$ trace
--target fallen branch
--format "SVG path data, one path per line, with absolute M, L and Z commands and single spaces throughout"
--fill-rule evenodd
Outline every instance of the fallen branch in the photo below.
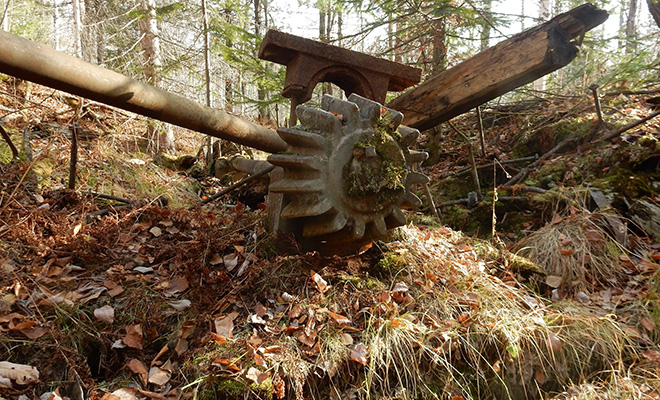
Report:
M 78 156 L 78 138 L 77 129 L 78 131 L 77 123 L 74 122 L 72 125 L 71 150 L 70 151 L 70 166 L 68 186 L 69 189 L 75 189 L 76 175 L 76 171 Z
M 256 179 L 269 173 L 276 168 L 272 166 L 261 171 L 247 177 L 236 183 L 205 199 L 201 201 L 201 204 L 204 205 L 213 201 L 219 198 Z
M 527 167 L 523 168 L 517 175 L 512 178 L 502 186 L 512 186 L 525 178 L 530 171 L 536 168 L 539 164 L 547 159 L 551 156 L 559 151 L 569 144 L 573 142 L 577 141 L 577 135 L 573 134 L 558 144 L 540 157 L 534 162 Z
M 0 126 L 0 133 L 10 148 L 14 159 L 19 157 L 19 153 L 17 149 L 11 140 L 10 136 L 9 135 L 1 125 Z
M 609 92 L 604 94 L 604 96 L 608 96 L 631 95 L 638 95 L 653 94 L 660 93 L 660 88 L 656 89 L 648 90 L 630 91 L 632 90 L 625 90 Z
M 602 138 L 601 140 L 606 141 L 611 140 L 619 136 L 623 133 L 648 121 L 654 118 L 660 114 L 660 110 L 658 110 L 635 122 L 629 124 L 610 134 Z
M 513 164 L 523 162 L 534 161 L 539 158 L 538 154 L 533 156 L 525 157 L 521 158 L 502 161 L 499 161 L 498 164 L 501 165 Z M 455 177 L 459 177 L 467 172 L 471 171 L 471 167 L 465 167 L 458 171 L 451 176 Z M 484 164 L 477 167 L 477 170 L 495 167 L 495 162 L 492 163 Z
M 543 194 L 547 192 L 547 190 L 545 189 L 533 186 L 500 186 L 499 189 L 515 192 L 517 191 L 521 191 L 533 193 Z
M 116 201 L 121 202 L 127 204 L 133 204 L 134 202 L 128 199 L 122 197 L 106 194 L 93 191 L 89 190 L 88 193 L 98 198 L 99 198 Z

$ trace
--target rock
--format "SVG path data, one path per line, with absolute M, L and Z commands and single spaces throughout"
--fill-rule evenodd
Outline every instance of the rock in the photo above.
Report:
M 645 200 L 636 200 L 630 208 L 631 218 L 634 222 L 644 230 L 648 235 L 653 236 L 656 240 L 660 240 L 660 206 L 657 205 Z

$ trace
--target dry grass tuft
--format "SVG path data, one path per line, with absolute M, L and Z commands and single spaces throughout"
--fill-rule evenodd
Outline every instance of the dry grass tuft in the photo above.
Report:
M 517 244 L 518 254 L 528 258 L 533 262 L 542 267 L 548 275 L 558 276 L 575 289 L 583 289 L 585 285 L 616 279 L 626 274 L 618 257 L 625 252 L 624 246 L 611 236 L 601 215 L 577 212 L 563 217 L 556 215 L 553 221 L 527 237 Z

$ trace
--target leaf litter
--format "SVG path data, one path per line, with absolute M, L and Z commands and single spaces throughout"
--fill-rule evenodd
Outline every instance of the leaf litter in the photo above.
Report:
M 616 388 L 658 399 L 658 368 L 659 252 L 631 234 L 631 243 L 620 243 L 603 217 L 574 210 L 555 214 L 552 222 L 533 239 L 537 253 L 521 253 L 543 268 L 543 273 L 521 274 L 513 266 L 515 256 L 447 228 L 406 227 L 397 229 L 388 242 L 367 246 L 356 256 L 327 258 L 312 253 L 298 254 L 289 236 L 266 234 L 264 210 L 227 209 L 220 206 L 187 210 L 163 208 L 155 203 L 89 220 L 86 215 L 99 209 L 93 196 L 62 189 L 34 193 L 32 188 L 18 190 L 8 198 L 29 165 L 19 163 L 2 166 L 3 198 L 0 208 L 2 250 L 0 282 L 0 356 L 8 361 L 0 362 L 0 396 L 16 397 L 26 393 L 36 399 L 62 382 L 75 382 L 68 370 L 78 375 L 88 398 L 191 398 L 196 392 L 223 398 L 328 398 L 333 394 L 345 398 L 447 398 L 462 399 L 539 397 L 577 398 L 579 393 L 600 395 L 615 381 L 624 383 Z M 2 365 L 7 362 L 25 371 L 18 378 Z M 58 394 L 69 397 L 70 385 L 61 385 Z

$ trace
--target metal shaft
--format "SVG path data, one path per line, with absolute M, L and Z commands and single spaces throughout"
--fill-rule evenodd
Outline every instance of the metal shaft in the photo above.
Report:
M 216 137 L 272 153 L 283 152 L 288 146 L 274 131 L 249 122 L 216 109 L 211 108 L 130 78 L 110 70 L 97 66 L 42 45 L 0 30 L 0 72 L 133 112 Z

